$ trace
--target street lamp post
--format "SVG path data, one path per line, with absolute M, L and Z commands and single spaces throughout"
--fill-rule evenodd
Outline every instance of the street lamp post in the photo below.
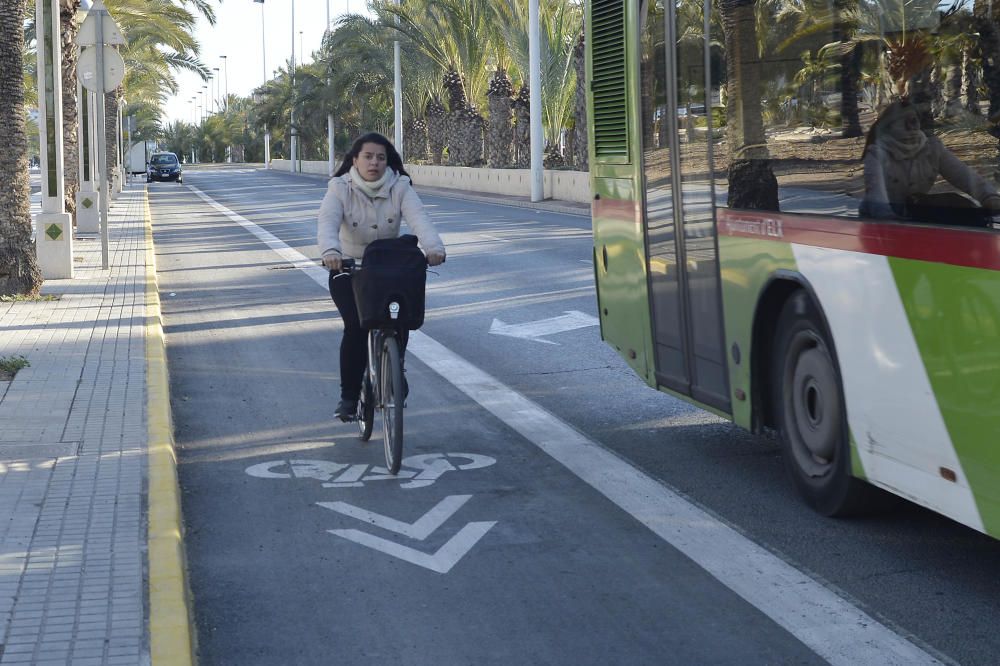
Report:
M 227 55 L 221 55 L 220 58 L 222 61 L 224 81 L 223 108 L 226 109 L 228 108 L 228 78 Z
M 253 0 L 261 5 L 262 60 L 263 80 L 265 86 L 268 80 L 267 74 L 266 55 L 265 21 L 264 12 L 264 0 Z M 267 125 L 265 123 L 264 150 L 264 159 L 265 169 L 270 169 L 270 133 Z
M 290 112 L 290 170 L 293 174 L 296 170 L 298 144 L 297 139 L 297 132 L 295 126 L 294 83 L 295 63 L 294 43 L 295 31 L 295 0 L 291 0 L 292 41 L 290 71 L 290 81 L 292 88 L 293 100 Z
M 209 78 L 214 79 L 213 98 L 213 105 L 217 114 L 220 109 L 219 99 L 220 79 L 219 73 L 221 68 L 215 66 L 212 70 L 216 73 Z
M 402 95 L 400 43 L 397 39 L 394 43 L 394 131 L 395 147 L 401 156 L 405 161 L 403 142 L 402 113 Z M 396 0 L 397 7 L 401 5 L 401 0 Z M 396 24 L 398 25 L 399 21 L 397 16 Z
M 529 0 L 529 48 L 530 128 L 530 190 L 532 202 L 541 201 L 544 197 L 543 149 L 540 53 L 539 0 Z
M 36 0 L 37 60 L 37 71 L 40 141 L 40 162 L 42 211 L 36 218 L 36 235 L 35 249 L 39 266 L 44 279 L 73 278 L 72 234 L 72 216 L 65 212 L 64 189 L 62 98 L 60 8 L 58 0 Z

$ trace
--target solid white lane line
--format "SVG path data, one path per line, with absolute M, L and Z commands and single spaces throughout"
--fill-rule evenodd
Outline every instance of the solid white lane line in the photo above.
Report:
M 871 663 L 902 666 L 942 663 L 930 654 L 797 569 L 599 445 L 568 424 L 468 362 L 422 332 L 413 331 L 407 349 L 423 363 L 655 533 L 832 664 L 847 666 Z M 326 289 L 326 270 L 262 228 L 191 188 L 215 209 L 241 225 Z

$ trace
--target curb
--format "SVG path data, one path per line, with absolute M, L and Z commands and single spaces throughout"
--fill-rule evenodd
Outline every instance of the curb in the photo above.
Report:
M 148 543 L 150 656 L 153 665 L 189 666 L 196 663 L 196 645 L 183 539 L 183 527 L 171 417 L 168 372 L 157 282 L 151 218 L 147 189 L 143 187 L 143 199 L 146 243 L 146 346 L 148 445 Z

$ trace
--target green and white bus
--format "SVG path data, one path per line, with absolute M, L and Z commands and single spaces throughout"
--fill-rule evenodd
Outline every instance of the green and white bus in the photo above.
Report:
M 650 386 L 690 401 L 755 432 L 769 426 L 779 431 L 786 465 L 807 502 L 821 513 L 837 516 L 865 509 L 880 487 L 993 536 L 1000 536 L 1000 226 L 995 226 L 1000 123 L 1000 2 L 955 0 L 587 0 L 586 34 L 594 261 L 602 336 Z

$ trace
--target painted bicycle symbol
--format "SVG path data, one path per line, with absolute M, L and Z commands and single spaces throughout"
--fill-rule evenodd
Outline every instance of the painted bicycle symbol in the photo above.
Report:
M 255 464 L 245 470 L 248 475 L 259 478 L 272 479 L 311 479 L 321 481 L 324 488 L 340 488 L 363 487 L 366 482 L 383 481 L 402 481 L 400 487 L 406 489 L 422 488 L 432 485 L 445 473 L 485 468 L 496 463 L 495 459 L 485 455 L 462 453 L 436 453 L 410 456 L 402 460 L 401 469 L 397 475 L 390 475 L 386 468 L 364 464 L 351 464 L 325 460 L 287 459 L 276 460 Z

